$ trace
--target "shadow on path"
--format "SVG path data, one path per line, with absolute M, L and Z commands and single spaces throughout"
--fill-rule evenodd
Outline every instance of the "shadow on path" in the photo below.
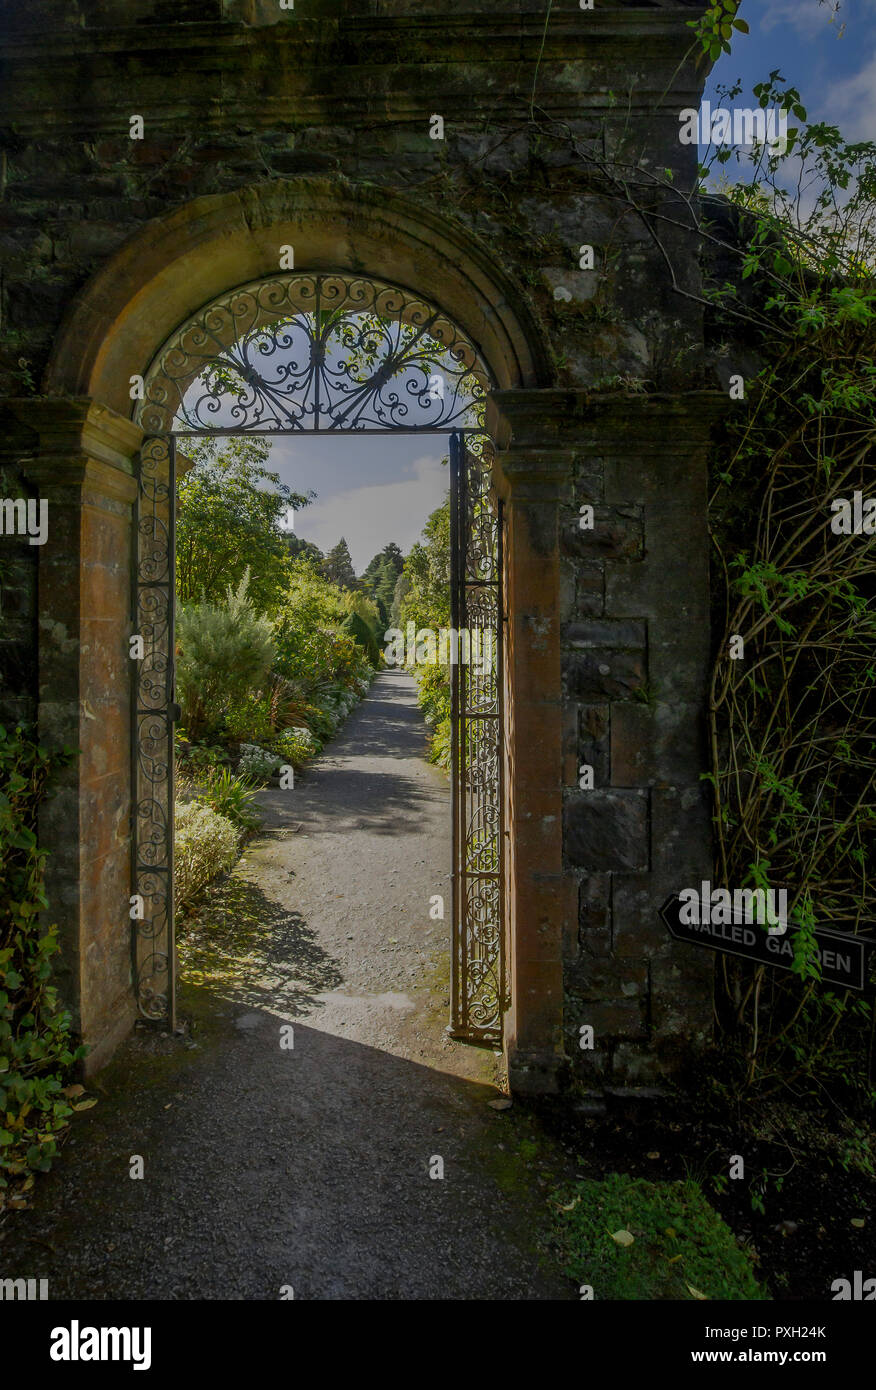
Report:
M 46 1276 L 51 1299 L 277 1299 L 284 1284 L 304 1299 L 543 1299 L 575 1296 L 546 1251 L 552 1175 L 567 1176 L 566 1157 L 521 1107 L 493 1111 L 495 1057 L 446 1038 L 449 922 L 430 917 L 432 895 L 448 893 L 450 828 L 448 781 L 423 759 L 426 733 L 409 676 L 384 675 L 294 793 L 263 793 L 276 825 L 298 832 L 251 842 L 233 875 L 204 900 L 183 933 L 181 1014 L 193 1022 L 189 1039 L 138 1032 L 93 1084 L 100 1103 L 76 1119 L 60 1165 L 37 1184 L 34 1210 L 8 1213 L 0 1230 L 0 1277 Z M 143 1180 L 129 1177 L 132 1154 L 144 1159 Z M 441 1158 L 444 1178 L 429 1176 Z

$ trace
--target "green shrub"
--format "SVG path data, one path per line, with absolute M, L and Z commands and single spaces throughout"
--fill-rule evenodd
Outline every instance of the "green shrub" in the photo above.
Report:
M 196 800 L 184 803 L 176 802 L 174 851 L 175 857 L 175 904 L 178 911 L 188 905 L 211 880 L 232 867 L 238 855 L 239 843 L 239 832 L 231 821 L 202 802 Z
M 188 774 L 195 776 L 212 768 L 229 762 L 229 755 L 226 749 L 217 744 L 210 744 L 205 741 L 192 743 L 188 741 L 185 728 L 177 728 L 175 735 L 175 742 L 180 764 Z
M 450 766 L 451 752 L 450 685 L 448 668 L 436 664 L 418 667 L 415 673 L 418 685 L 418 703 L 427 722 L 434 730 L 430 743 L 430 761 L 446 769 Z
M 298 768 L 321 751 L 321 743 L 309 728 L 288 728 L 273 740 L 272 748 L 284 761 Z
M 64 1084 L 72 1064 L 85 1055 L 86 1048 L 72 1044 L 69 1013 L 60 1006 L 56 990 L 51 984 L 51 957 L 59 950 L 56 927 L 42 928 L 38 914 L 48 906 L 43 883 L 46 852 L 38 848 L 36 833 L 38 808 L 46 797 L 52 774 L 76 755 L 68 750 L 51 752 L 36 741 L 28 727 L 19 725 L 11 732 L 0 726 L 0 1188 L 8 1187 L 8 1177 L 48 1169 L 57 1153 L 57 1140 L 73 1109 L 64 1094 Z
M 581 1181 L 557 1197 L 560 1242 L 565 1255 L 566 1271 L 579 1285 L 590 1285 L 597 1300 L 698 1300 L 764 1300 L 767 1296 L 756 1283 L 749 1253 L 738 1244 L 734 1234 L 706 1200 L 697 1182 L 651 1182 L 613 1173 L 601 1181 Z
M 239 829 L 245 831 L 257 829 L 261 823 L 260 817 L 251 810 L 256 788 L 246 779 L 234 775 L 229 768 L 213 767 L 199 790 L 200 799 Z
M 224 717 L 224 737 L 230 742 L 250 741 L 257 742 L 270 740 L 275 731 L 269 697 L 259 692 L 248 691 L 230 701 Z
M 255 783 L 264 784 L 282 765 L 282 758 L 275 754 L 255 744 L 243 743 L 240 748 L 239 773 Z
M 260 687 L 268 673 L 274 654 L 269 620 L 256 615 L 246 598 L 248 578 L 246 574 L 235 592 L 228 588 L 226 605 L 205 603 L 181 608 L 178 619 L 177 687 L 185 725 L 194 741 L 219 730 L 228 711 L 249 692 Z
M 377 667 L 380 659 L 380 649 L 376 638 L 372 629 L 359 613 L 351 612 L 345 620 L 340 630 L 342 634 L 350 636 L 364 652 L 370 663 Z

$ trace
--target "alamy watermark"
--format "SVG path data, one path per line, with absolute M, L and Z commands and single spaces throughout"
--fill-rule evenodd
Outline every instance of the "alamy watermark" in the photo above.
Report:
M 0 500 L 0 535 L 27 535 L 30 545 L 43 545 L 47 540 L 48 502 L 44 499 L 5 498 Z
M 788 915 L 787 889 L 740 889 L 712 888 L 710 882 L 704 880 L 699 887 L 682 889 L 679 895 L 679 922 L 688 925 L 732 925 L 740 923 L 767 925 L 769 935 L 783 935 L 787 930 Z
M 679 142 L 686 145 L 755 147 L 755 145 L 766 146 L 772 154 L 784 155 L 788 146 L 788 112 L 772 108 L 712 108 L 709 100 L 704 100 L 700 108 L 684 108 L 679 114 L 680 127 Z
M 490 675 L 494 667 L 496 637 L 491 629 L 464 629 L 442 628 L 438 630 L 427 628 L 417 629 L 415 623 L 407 622 L 405 632 L 398 628 L 388 628 L 384 634 L 385 643 L 384 656 L 387 666 L 444 665 L 469 665 L 478 676 Z
M 0 1278 L 0 1301 L 43 1301 L 48 1299 L 48 1278 L 20 1277 L 18 1278 Z

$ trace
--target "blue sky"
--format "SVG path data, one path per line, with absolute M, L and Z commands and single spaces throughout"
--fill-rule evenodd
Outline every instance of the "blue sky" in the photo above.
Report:
M 799 89 L 810 120 L 837 124 L 847 138 L 855 140 L 876 139 L 876 0 L 828 0 L 742 0 L 738 15 L 749 23 L 750 35 L 737 35 L 731 55 L 721 55 L 708 80 L 705 95 L 714 101 L 716 84 L 730 85 L 739 77 L 745 95 L 774 68 Z
M 273 449 L 273 466 L 295 490 L 315 489 L 319 500 L 296 516 L 295 531 L 327 551 L 344 534 L 358 573 L 390 539 L 407 551 L 418 536 L 425 518 L 442 501 L 447 485 L 447 470 L 440 465 L 447 445 L 433 437 L 386 436 L 354 438 L 278 438 Z M 705 94 L 715 105 L 717 84 L 730 85 L 738 78 L 744 83 L 739 105 L 755 105 L 743 98 L 776 67 L 799 90 L 810 119 L 838 124 L 848 139 L 876 139 L 876 0 L 845 0 L 839 5 L 811 0 L 742 0 L 740 16 L 748 20 L 750 35 L 737 35 L 731 55 L 721 55 L 708 80 Z

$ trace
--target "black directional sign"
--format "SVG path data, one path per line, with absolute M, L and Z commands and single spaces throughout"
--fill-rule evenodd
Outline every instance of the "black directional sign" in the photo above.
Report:
M 682 904 L 678 895 L 671 895 L 661 907 L 660 914 L 673 937 L 677 940 L 740 956 L 758 963 L 786 970 L 792 969 L 794 956 L 793 927 L 784 934 L 771 936 L 763 925 L 742 920 L 725 923 L 682 922 L 680 916 Z M 867 988 L 866 960 L 868 948 L 876 944 L 871 938 L 819 927 L 813 932 L 819 953 L 822 982 L 848 989 L 861 991 Z

